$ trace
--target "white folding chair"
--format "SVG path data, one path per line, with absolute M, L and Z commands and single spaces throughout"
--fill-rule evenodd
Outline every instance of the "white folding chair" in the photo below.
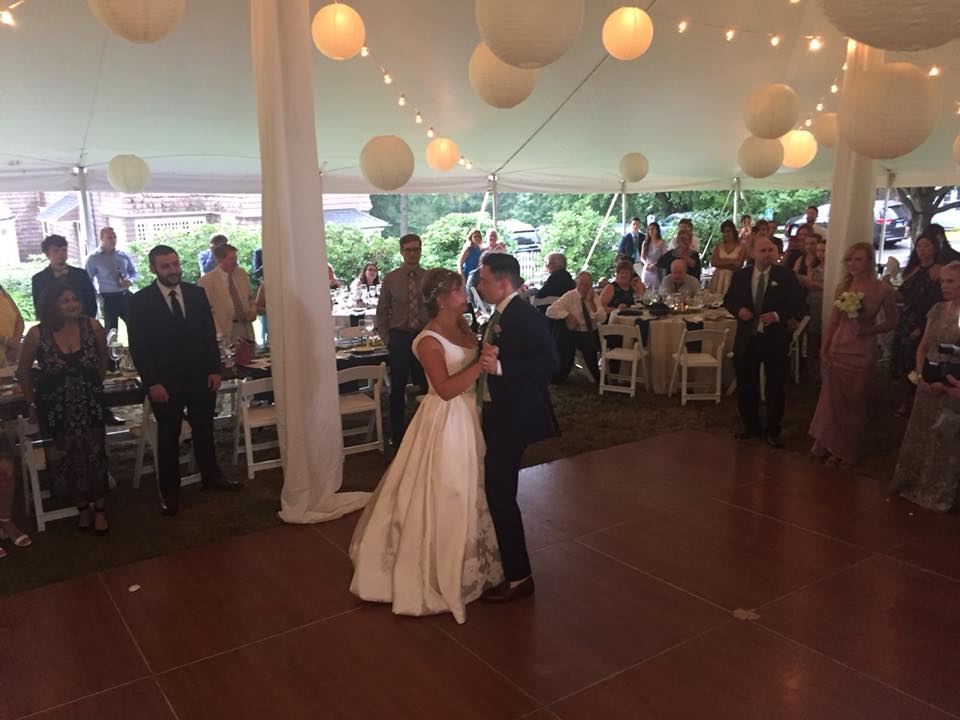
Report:
M 558 300 L 560 296 L 545 296 L 547 297 L 540 298 L 532 297 L 532 305 L 538 309 L 548 307 Z
M 806 348 L 807 338 L 806 331 L 810 321 L 810 315 L 803 317 L 792 335 L 789 351 L 791 370 L 796 385 L 800 383 L 800 366 L 801 358 L 806 352 Z
M 650 387 L 650 379 L 646 364 L 648 352 L 643 346 L 639 327 L 633 325 L 607 324 L 598 327 L 601 349 L 599 393 L 602 397 L 604 391 L 623 393 L 635 398 L 638 370 L 642 370 L 642 378 L 648 391 Z M 609 372 L 608 365 L 612 360 L 630 364 L 629 376 L 624 376 L 622 363 L 619 373 L 615 375 Z M 611 337 L 622 337 L 622 347 L 610 348 L 607 341 Z M 615 384 L 607 383 L 608 375 L 619 382 Z M 628 380 L 628 385 L 619 384 Z
M 150 405 L 149 398 L 145 398 L 142 407 L 142 421 L 140 427 L 131 428 L 130 433 L 138 438 L 138 442 L 132 484 L 135 489 L 139 489 L 142 476 L 156 473 L 157 443 L 157 425 Z M 200 482 L 201 478 L 199 473 L 194 468 L 195 463 L 193 455 L 190 451 L 183 452 L 182 445 L 191 439 L 192 435 L 190 425 L 185 418 L 181 420 L 180 442 L 181 450 L 179 461 L 181 465 L 187 464 L 189 472 L 181 477 L 181 487 L 190 485 Z M 152 463 L 146 465 L 146 453 L 149 448 Z
M 688 400 L 712 400 L 719 405 L 722 394 L 722 371 L 725 354 L 725 347 L 729 330 L 683 330 L 677 352 L 673 354 L 674 364 L 668 395 L 672 397 L 679 370 L 681 382 L 681 403 L 684 407 Z M 692 368 L 714 369 L 716 378 L 711 382 L 690 382 L 688 371 Z M 687 344 L 699 341 L 703 345 L 712 344 L 712 352 L 707 352 L 705 347 L 699 352 L 689 352 Z M 690 393 L 692 387 L 704 387 L 711 389 L 707 392 Z
M 255 452 L 279 447 L 278 441 L 272 440 L 253 443 L 252 430 L 256 428 L 275 427 L 278 423 L 276 404 L 253 406 L 254 396 L 261 393 L 273 392 L 273 379 L 268 377 L 260 379 L 243 379 L 238 386 L 238 414 L 234 434 L 234 465 L 239 462 L 241 429 L 243 436 L 243 446 L 246 459 L 248 479 L 253 481 L 256 471 L 280 467 L 282 463 L 280 458 L 272 458 L 267 460 L 255 461 Z
M 337 384 L 367 381 L 367 387 L 361 386 L 356 392 L 341 394 L 339 398 L 339 407 L 342 421 L 345 416 L 361 414 L 371 414 L 367 427 L 343 429 L 344 438 L 365 434 L 365 442 L 349 446 L 344 443 L 343 456 L 377 449 L 382 453 L 384 449 L 381 406 L 381 391 L 385 370 L 385 363 L 377 365 L 364 365 L 337 371 Z

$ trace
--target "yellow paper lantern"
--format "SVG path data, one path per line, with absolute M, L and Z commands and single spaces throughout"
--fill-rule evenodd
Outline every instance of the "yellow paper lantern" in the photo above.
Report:
M 602 30 L 602 41 L 605 49 L 614 58 L 625 61 L 636 59 L 645 53 L 652 43 L 654 27 L 650 16 L 644 11 L 637 7 L 621 7 L 609 15 L 604 23 Z
M 107 178 L 110 185 L 119 192 L 126 193 L 138 193 L 145 189 L 150 177 L 149 167 L 143 159 L 136 155 L 130 154 L 120 154 L 111 159 L 107 168 Z
M 783 161 L 784 149 L 779 139 L 766 139 L 750 136 L 741 145 L 738 152 L 738 163 L 746 175 L 756 178 L 763 178 L 773 174 L 779 169 Z
M 792 130 L 783 136 L 780 141 L 784 149 L 783 165 L 788 168 L 797 169 L 804 167 L 814 159 L 818 149 L 817 142 L 813 134 L 806 130 Z
M 161 39 L 173 30 L 182 20 L 184 13 L 186 0 L 88 0 L 88 5 L 99 21 L 111 31 L 132 42 L 139 43 L 150 43 Z
M 953 144 L 953 155 L 956 162 L 960 165 L 960 135 L 958 135 Z
M 460 156 L 460 152 L 455 142 L 449 138 L 439 137 L 431 141 L 426 148 L 426 159 L 429 166 L 435 170 L 440 172 L 444 172 L 448 171 L 458 164 Z
M 648 173 L 649 165 L 647 158 L 641 153 L 630 153 L 623 156 L 620 162 L 619 167 L 621 178 L 627 182 L 633 183 L 642 181 Z
M 831 112 L 827 112 L 818 114 L 814 117 L 810 128 L 818 144 L 832 149 L 836 145 L 838 134 L 838 126 L 837 113 Z
M 872 47 L 893 51 L 915 51 L 937 47 L 960 37 L 960 8 L 955 0 L 816 0 L 826 17 L 841 33 Z
M 475 9 L 476 22 L 482 39 L 494 54 L 503 61 L 518 68 L 529 69 L 540 68 L 553 62 L 563 55 L 576 41 L 583 24 L 585 9 L 585 0 L 476 0 Z
M 776 139 L 788 132 L 797 122 L 799 115 L 799 99 L 791 87 L 784 84 L 768 84 L 759 88 L 749 96 L 744 106 L 744 120 L 747 130 L 756 137 L 766 139 Z
M 840 101 L 838 124 L 840 139 L 858 154 L 874 159 L 892 159 L 906 154 L 919 147 L 934 130 L 941 114 L 942 100 L 938 80 L 911 63 L 896 62 L 862 72 L 845 85 Z
M 360 155 L 360 169 L 367 181 L 376 188 L 386 191 L 392 191 L 406 184 L 412 176 L 414 169 L 414 155 L 408 144 L 398 136 L 392 135 L 374 137 L 364 145 Z
M 476 94 L 491 106 L 502 109 L 511 108 L 519 104 L 531 94 L 536 85 L 539 69 L 527 70 L 518 68 L 505 63 L 494 55 L 482 41 L 476 47 L 469 61 L 468 74 L 470 83 Z
M 365 25 L 360 15 L 351 6 L 337 2 L 325 6 L 318 11 L 312 21 L 311 32 L 314 44 L 321 53 L 334 60 L 348 60 L 360 52 L 365 43 Z

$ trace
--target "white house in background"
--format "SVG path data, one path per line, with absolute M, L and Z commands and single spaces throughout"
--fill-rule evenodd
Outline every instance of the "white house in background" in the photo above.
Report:
M 130 194 L 91 192 L 90 197 L 94 228 L 110 226 L 116 230 L 119 245 L 124 246 L 135 240 L 152 242 L 160 236 L 172 232 L 188 232 L 205 224 L 229 223 L 259 230 L 262 220 L 261 196 L 257 194 L 188 194 L 152 193 Z M 82 247 L 79 196 L 77 192 L 20 192 L 0 194 L 0 264 L 23 261 L 29 255 L 39 253 L 42 237 L 54 233 L 63 235 L 68 239 L 70 260 L 75 264 L 80 263 L 89 250 Z M 323 196 L 325 222 L 357 226 L 365 236 L 378 234 L 390 224 L 371 215 L 372 204 L 368 194 L 337 194 Z

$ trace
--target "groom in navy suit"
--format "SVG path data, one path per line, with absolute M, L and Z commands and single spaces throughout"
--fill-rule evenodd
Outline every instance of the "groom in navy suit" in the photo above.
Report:
M 559 356 L 546 318 L 516 293 L 521 283 L 519 263 L 512 255 L 491 252 L 483 257 L 479 273 L 478 290 L 483 300 L 496 308 L 483 335 L 484 342 L 480 363 L 486 374 L 481 376 L 480 393 L 488 385 L 490 397 L 483 410 L 483 430 L 486 442 L 485 471 L 485 490 L 500 549 L 505 578 L 504 583 L 487 591 L 482 598 L 488 601 L 501 602 L 534 593 L 534 585 L 525 541 L 521 514 L 517 502 L 518 477 L 523 453 L 527 445 L 559 434 L 547 386 L 559 369 Z

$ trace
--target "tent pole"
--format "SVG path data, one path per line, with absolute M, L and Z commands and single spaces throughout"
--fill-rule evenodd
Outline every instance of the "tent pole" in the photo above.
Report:
M 498 179 L 495 174 L 490 176 L 491 184 L 492 208 L 493 230 L 498 232 L 498 192 L 497 187 Z
M 733 181 L 733 220 L 739 228 L 739 197 L 741 190 L 740 177 L 735 177 Z
M 625 181 L 622 179 L 620 183 L 621 187 L 621 194 L 622 234 L 626 235 L 627 221 L 627 196 L 625 186 Z
M 476 223 L 479 228 L 484 214 L 486 210 L 486 208 L 490 194 L 489 192 L 485 192 L 482 201 L 480 209 L 478 213 L 477 223 Z
M 605 215 L 601 222 L 592 245 L 581 270 L 587 270 L 588 266 L 596 247 L 609 219 L 613 209 L 619 197 L 620 193 L 614 193 Z
M 401 237 L 405 236 L 408 232 L 408 214 L 409 210 L 408 201 L 408 196 L 405 192 L 400 195 L 400 233 Z
M 97 248 L 97 238 L 92 216 L 92 209 L 86 180 L 87 170 L 85 166 L 79 165 L 73 170 L 78 177 L 78 186 L 77 190 L 81 213 L 81 229 L 80 238 L 81 242 L 80 253 L 81 261 L 85 260 L 87 255 Z
M 895 173 L 888 170 L 886 189 L 882 215 L 881 236 L 878 249 L 876 262 L 878 266 L 883 266 L 883 255 L 885 244 L 885 240 L 887 232 L 887 212 L 890 200 L 891 189 L 895 180 Z

